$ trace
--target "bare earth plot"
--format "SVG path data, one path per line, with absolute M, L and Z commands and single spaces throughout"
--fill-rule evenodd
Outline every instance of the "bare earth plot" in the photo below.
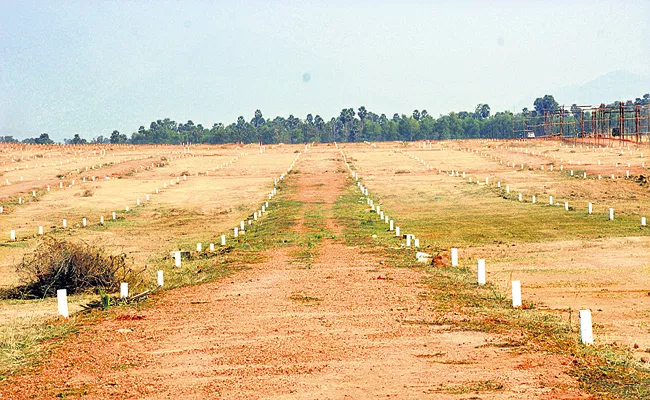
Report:
M 267 189 L 271 186 L 273 178 L 281 173 L 293 158 L 293 153 L 281 154 L 271 152 L 263 155 L 253 153 L 240 158 L 232 164 L 222 169 L 212 170 L 239 155 L 242 150 L 228 149 L 215 154 L 206 154 L 174 160 L 169 165 L 124 176 L 119 179 L 78 182 L 73 187 L 44 194 L 41 199 L 17 207 L 0 220 L 0 228 L 3 232 L 15 229 L 20 240 L 19 245 L 0 248 L 3 263 L 0 284 L 13 283 L 11 267 L 33 243 L 39 226 L 44 226 L 46 233 L 68 237 L 99 241 L 122 251 L 123 249 L 140 263 L 144 263 L 163 241 L 167 242 L 176 241 L 179 237 L 189 236 L 188 240 L 198 239 L 208 230 L 213 235 L 236 223 L 250 212 L 250 204 L 256 204 L 263 200 Z M 167 226 L 175 220 L 197 219 L 203 226 L 206 218 L 210 219 L 209 229 L 187 226 L 193 230 L 181 233 Z M 128 220 L 128 224 L 110 225 L 112 211 Z M 69 230 L 60 231 L 63 219 L 67 219 Z M 88 229 L 80 229 L 84 216 L 88 222 Z M 98 225 L 101 215 L 106 219 L 105 228 Z M 180 184 L 170 185 L 184 175 L 189 177 L 181 180 Z M 250 169 L 261 171 L 251 177 Z M 127 205 L 133 212 L 124 213 Z M 143 207 L 136 206 L 138 199 Z M 8 242 L 8 236 L 1 242 Z M 155 194 L 157 188 L 161 193 Z
M 650 229 L 640 225 L 641 215 L 650 218 L 650 188 L 622 178 L 626 174 L 613 166 L 616 161 L 628 163 L 629 150 L 621 157 L 620 150 L 608 151 L 574 148 L 558 147 L 557 143 L 468 141 L 463 142 L 434 143 L 431 149 L 392 143 L 369 146 L 347 146 L 346 152 L 370 189 L 380 201 L 384 211 L 399 218 L 398 225 L 423 239 L 427 249 L 435 253 L 455 246 L 460 248 L 461 265 L 476 270 L 476 259 L 486 259 L 488 279 L 508 294 L 510 280 L 520 280 L 525 298 L 534 302 L 538 308 L 548 308 L 572 323 L 577 323 L 577 310 L 587 308 L 593 311 L 595 339 L 600 344 L 620 343 L 634 352 L 647 365 L 650 358 Z M 578 170 L 577 159 L 589 169 L 589 179 L 571 177 L 568 171 L 558 172 L 560 158 L 567 169 L 569 159 Z M 550 159 L 544 170 L 528 168 L 538 157 L 530 153 L 558 151 L 557 160 Z M 633 173 L 642 174 L 643 148 L 630 155 Z M 516 162 L 516 168 L 501 164 L 480 152 L 497 155 Z M 594 179 L 595 174 L 610 174 L 617 170 L 617 179 Z M 434 170 L 429 170 L 406 153 L 426 161 Z M 616 211 L 615 221 L 608 221 L 608 210 L 612 206 Z M 450 170 L 466 172 L 466 177 L 450 177 Z M 513 147 L 513 151 L 495 150 L 494 144 Z M 594 215 L 587 215 L 587 204 L 593 202 Z M 548 195 L 554 196 L 554 206 L 548 206 Z M 457 151 L 457 147 L 471 148 L 475 152 Z M 571 211 L 564 210 L 564 201 L 569 201 Z M 537 204 L 531 204 L 531 195 L 537 195 Z M 523 202 L 518 201 L 518 193 L 523 193 Z M 550 162 L 555 165 L 554 172 L 549 171 Z M 506 184 L 512 193 L 505 193 Z M 484 184 L 487 175 L 490 185 Z
M 3 233 L 0 240 L 3 245 L 0 249 L 0 274 L 0 285 L 14 283 L 14 276 L 10 268 L 34 242 L 26 240 L 34 237 L 38 231 L 38 226 L 44 226 L 44 233 L 49 233 L 57 227 L 61 227 L 63 217 L 67 219 L 70 227 L 81 225 L 81 217 L 87 217 L 90 226 L 99 223 L 99 215 L 97 211 L 102 210 L 108 220 L 111 211 L 122 209 L 136 199 L 129 197 L 122 178 L 137 176 L 135 170 L 151 164 L 158 165 L 165 156 L 171 157 L 170 153 L 181 154 L 183 149 L 167 150 L 162 157 L 160 147 L 141 147 L 137 153 L 120 148 L 105 152 L 105 156 L 100 157 L 98 150 L 90 150 L 90 145 L 77 150 L 69 149 L 65 154 L 52 150 L 48 152 L 36 150 L 21 152 L 24 163 L 7 163 L 5 168 L 22 168 L 18 171 L 12 170 L 4 173 L 3 177 L 13 174 L 25 175 L 25 181 L 11 180 L 11 185 L 3 185 L 0 189 L 0 197 L 4 209 L 0 224 L 0 228 Z M 19 242 L 10 246 L 8 232 L 15 229 Z M 112 187 L 107 196 L 96 193 L 105 187 Z M 31 158 L 26 153 L 41 153 L 45 158 Z M 35 199 L 32 194 L 33 189 L 38 193 Z M 21 198 L 25 201 L 21 205 L 17 200 Z M 105 176 L 113 179 L 106 182 Z M 63 188 L 58 187 L 63 183 Z
M 344 224 L 339 201 L 349 194 L 347 177 L 340 157 L 331 146 L 317 145 L 304 155 L 286 182 L 282 203 L 295 209 L 288 231 L 275 234 L 292 238 L 289 244 L 263 251 L 264 261 L 224 280 L 168 291 L 142 309 L 119 309 L 112 316 L 81 326 L 79 335 L 69 336 L 48 361 L 0 384 L 1 398 L 273 398 L 318 399 L 337 398 L 470 398 L 493 399 L 588 398 L 567 373 L 571 359 L 534 351 L 517 352 L 502 344 L 513 338 L 477 331 L 463 331 L 434 323 L 438 305 L 428 299 L 425 269 L 392 267 L 381 249 L 351 246 L 344 238 L 350 226 Z
M 161 261 L 165 267 L 172 263 L 168 260 L 161 260 L 173 250 L 180 249 L 190 250 L 199 242 L 203 242 L 206 249 L 210 242 L 218 243 L 221 235 L 250 215 L 256 206 L 262 202 L 273 185 L 273 178 L 284 172 L 295 156 L 294 149 L 270 148 L 261 155 L 258 148 L 249 149 L 238 146 L 212 146 L 192 147 L 191 156 L 185 155 L 182 146 L 165 146 L 162 153 L 168 158 L 165 166 L 121 175 L 118 179 L 90 181 L 90 174 L 99 174 L 92 169 L 85 183 L 78 177 L 74 186 L 45 193 L 36 200 L 14 206 L 0 217 L 0 230 L 8 233 L 10 229 L 17 229 L 19 241 L 10 243 L 8 234 L 0 239 L 0 287 L 6 287 L 19 281 L 13 265 L 38 245 L 37 228 L 42 225 L 48 235 L 60 239 L 85 242 L 106 248 L 109 253 L 127 255 L 137 269 L 148 267 L 147 275 L 155 283 L 155 271 Z M 56 316 L 56 298 L 43 300 L 0 302 L 0 340 L 12 342 L 26 330 Z M 161 146 L 136 146 L 138 156 L 154 155 L 160 160 Z M 89 302 L 89 296 L 69 296 L 71 312 L 81 310 L 80 303 Z M 243 153 L 249 153 L 223 168 L 221 166 Z M 61 220 L 67 218 L 69 228 L 61 230 Z M 81 228 L 82 217 L 87 217 L 88 228 Z M 117 211 L 118 221 L 111 221 L 111 211 Z M 104 226 L 99 225 L 100 216 L 104 216 L 106 222 Z M 132 208 L 127 214 L 123 209 L 127 204 Z M 169 184 L 179 178 L 181 184 Z M 160 188 L 160 194 L 155 194 L 155 188 Z M 146 193 L 150 195 L 150 201 L 145 200 Z M 85 196 L 85 191 L 91 191 L 91 195 Z M 141 206 L 135 204 L 140 198 Z

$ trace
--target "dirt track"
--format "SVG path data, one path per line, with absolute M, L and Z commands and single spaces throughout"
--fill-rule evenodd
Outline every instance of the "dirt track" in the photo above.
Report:
M 577 383 L 565 373 L 568 361 L 551 355 L 530 353 L 518 354 L 498 345 L 504 338 L 478 332 L 461 332 L 425 323 L 435 311 L 423 294 L 427 289 L 421 282 L 425 271 L 390 268 L 372 250 L 348 247 L 336 240 L 324 239 L 310 269 L 302 268 L 293 260 L 294 247 L 268 251 L 268 261 L 224 280 L 167 292 L 149 308 L 119 312 L 117 319 L 105 319 L 68 339 L 66 344 L 35 373 L 11 378 L 0 385 L 0 398 L 108 398 L 293 398 L 297 399 L 384 398 L 470 398 L 493 399 L 586 398 L 577 389 Z M 341 166 L 331 149 L 317 148 L 303 156 L 292 182 L 295 199 L 303 202 L 303 209 L 318 207 L 323 211 L 328 228 L 338 230 L 331 208 L 345 186 L 345 174 L 335 172 Z

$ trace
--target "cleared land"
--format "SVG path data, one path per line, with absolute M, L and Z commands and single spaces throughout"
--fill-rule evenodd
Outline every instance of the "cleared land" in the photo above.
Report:
M 650 270 L 650 228 L 641 226 L 641 216 L 650 217 L 650 191 L 647 185 L 640 184 L 634 179 L 623 179 L 629 169 L 632 177 L 645 176 L 643 149 L 628 151 L 601 149 L 559 146 L 557 142 L 517 142 L 511 143 L 467 141 L 438 144 L 431 149 L 385 145 L 346 151 L 370 188 L 375 191 L 386 213 L 398 215 L 404 226 L 423 240 L 434 252 L 456 246 L 460 248 L 461 265 L 474 268 L 478 258 L 486 259 L 489 280 L 500 284 L 506 294 L 510 280 L 521 280 L 525 296 L 540 306 L 553 309 L 566 318 L 575 321 L 579 309 L 592 309 L 599 334 L 596 340 L 605 343 L 617 342 L 636 349 L 639 357 L 647 358 L 650 350 Z M 406 153 L 425 161 L 435 170 L 428 169 Z M 466 179 L 450 175 L 451 170 L 465 172 Z M 609 208 L 615 208 L 615 221 L 608 221 Z M 593 215 L 588 214 L 588 202 L 593 203 Z M 587 179 L 576 171 L 588 171 Z M 537 204 L 531 204 L 532 195 L 537 196 Z M 523 193 L 523 202 L 518 202 L 518 193 Z M 564 202 L 569 202 L 570 211 L 565 211 Z M 553 197 L 555 205 L 549 205 L 549 195 Z M 573 178 L 569 168 L 575 168 Z M 617 162 L 626 166 L 615 167 Z
M 68 321 L 55 320 L 55 300 L 3 302 L 2 306 L 3 350 L 14 352 L 2 362 L 7 379 L 0 383 L 2 398 L 169 398 L 375 398 L 540 398 L 649 397 L 650 268 L 649 231 L 638 222 L 648 207 L 648 187 L 622 177 L 628 169 L 634 177 L 644 174 L 642 150 L 633 149 L 632 155 L 559 146 L 555 143 L 466 141 L 427 144 L 315 145 L 302 155 L 269 206 L 269 211 L 235 241 L 231 231 L 264 203 L 276 177 L 284 173 L 304 146 L 268 146 L 263 154 L 256 146 L 137 147 L 107 150 L 119 163 L 86 172 L 80 160 L 56 168 L 40 167 L 54 188 L 35 201 L 11 206 L 1 218 L 3 285 L 16 282 L 10 266 L 36 245 L 39 224 L 56 237 L 95 242 L 130 256 L 135 268 L 145 267 L 153 285 L 155 269 L 164 269 L 169 288 L 142 305 L 76 315 Z M 415 263 L 414 254 L 371 212 L 348 174 L 340 149 L 377 204 L 406 232 L 420 237 L 422 250 L 443 255 L 453 246 L 460 248 L 461 268 L 436 268 Z M 590 308 L 594 313 L 596 345 L 588 348 L 578 343 L 577 309 Z M 197 242 L 218 244 L 216 254 L 196 254 L 179 269 L 171 268 L 170 250 L 194 250 Z M 509 308 L 508 282 L 522 280 L 525 309 Z M 40 358 L 19 347 L 38 331 L 57 339 L 52 344 L 30 343 L 31 352 L 48 351 Z M 482 288 L 474 283 L 476 259 L 486 258 L 489 284 Z M 54 148 L 49 152 L 62 162 L 76 152 L 91 157 L 94 150 L 85 147 L 63 150 Z M 590 178 L 568 174 L 577 160 Z M 20 192 L 11 184 L 6 199 L 31 193 L 31 186 Z M 6 166 L 17 165 L 15 148 L 5 156 Z M 228 234 L 228 248 L 218 246 L 220 234 Z M 17 229 L 18 242 L 9 242 L 9 229 Z M 608 222 L 607 208 L 615 207 L 616 219 Z M 102 168 L 110 168 L 115 179 L 105 180 Z M 586 214 L 587 202 L 594 203 L 594 215 Z M 466 178 L 449 175 L 451 170 L 465 172 Z M 90 295 L 71 299 L 74 304 L 88 300 Z M 562 205 L 548 206 L 548 194 Z M 119 210 L 119 220 L 109 221 L 111 212 Z M 68 219 L 68 229 L 61 229 L 61 219 Z M 619 176 L 597 180 L 596 174 Z M 80 227 L 84 216 L 92 226 Z M 625 168 L 613 166 L 625 158 Z M 58 190 L 59 178 L 67 184 Z M 40 321 L 52 321 L 46 329 Z
M 1 188 L 9 190 L 0 222 L 0 231 L 6 232 L 0 241 L 0 285 L 6 287 L 18 283 L 18 276 L 13 266 L 38 245 L 38 227 L 43 225 L 45 233 L 57 238 L 85 242 L 104 247 L 112 254 L 126 254 L 135 269 L 145 269 L 151 283 L 155 282 L 155 271 L 172 263 L 167 258 L 170 251 L 181 249 L 189 250 L 197 242 L 218 242 L 217 233 L 225 233 L 253 212 L 273 186 L 273 178 L 285 171 L 295 156 L 295 149 L 269 148 L 261 155 L 257 147 L 229 146 L 193 147 L 190 151 L 181 147 L 140 146 L 133 148 L 106 150 L 119 153 L 107 159 L 127 160 L 109 166 L 104 158 L 75 163 L 74 154 L 100 153 L 87 147 L 57 153 L 45 158 L 48 165 L 38 167 L 41 180 L 33 179 L 25 193 L 15 192 L 14 184 Z M 30 327 L 49 318 L 57 317 L 56 298 L 36 301 L 11 301 L 0 306 L 0 331 L 7 342 L 16 340 L 17 329 Z M 71 297 L 71 311 L 81 310 L 79 304 L 89 301 L 89 296 Z M 6 168 L 25 164 L 10 163 L 12 155 L 7 155 Z M 17 241 L 9 241 L 9 232 L 16 229 Z M 40 189 L 38 196 L 32 199 L 32 190 Z M 29 200 L 22 204 L 16 202 L 19 197 Z M 82 220 L 85 216 L 88 226 L 82 229 Z M 67 229 L 62 227 L 62 219 L 67 219 Z M 106 220 L 103 226 L 99 224 L 101 215 Z M 112 212 L 116 212 L 116 220 L 112 220 Z M 62 171 L 59 162 L 67 167 Z

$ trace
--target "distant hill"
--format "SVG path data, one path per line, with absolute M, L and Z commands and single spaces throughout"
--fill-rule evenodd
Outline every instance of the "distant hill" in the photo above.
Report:
M 560 105 L 570 106 L 572 104 L 597 106 L 602 103 L 609 104 L 619 100 L 630 100 L 634 101 L 637 97 L 641 97 L 645 94 L 650 92 L 650 78 L 644 76 L 621 70 L 607 73 L 582 85 L 575 85 L 567 86 L 557 89 L 550 89 L 543 92 L 545 93 L 532 93 L 529 98 L 522 99 L 515 103 L 515 109 L 518 113 L 524 107 L 532 109 L 534 100 L 546 94 L 551 94 Z
M 646 93 L 650 93 L 650 78 L 622 70 L 610 72 L 582 85 L 574 85 L 561 88 L 552 93 L 559 104 L 570 105 L 574 103 L 581 105 L 591 105 L 596 106 L 602 103 L 611 103 L 618 100 L 630 100 L 634 101 L 637 97 L 641 97 Z

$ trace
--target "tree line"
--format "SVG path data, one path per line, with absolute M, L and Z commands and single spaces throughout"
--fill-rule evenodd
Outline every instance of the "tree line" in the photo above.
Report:
M 116 131 L 111 134 L 108 142 L 115 143 L 230 143 L 234 142 L 249 143 L 257 142 L 270 143 L 340 142 L 381 141 L 431 139 L 453 139 L 467 137 L 494 137 L 507 132 L 511 117 L 510 113 L 499 113 L 490 117 L 488 105 L 483 104 L 474 112 L 451 113 L 435 119 L 425 111 L 414 110 L 411 115 L 395 114 L 390 118 L 383 114 L 376 114 L 362 106 L 357 109 L 349 108 L 343 109 L 338 116 L 326 121 L 319 115 L 307 114 L 303 120 L 292 115 L 285 117 L 278 116 L 272 119 L 265 119 L 261 111 L 257 109 L 249 122 L 241 115 L 234 124 L 226 125 L 217 122 L 209 129 L 190 120 L 186 123 L 178 123 L 169 119 L 158 120 L 151 123 L 148 129 L 143 126 L 131 135 L 130 139 Z
M 130 137 L 115 130 L 110 135 L 97 137 L 88 141 L 77 134 L 63 142 L 71 144 L 98 143 L 164 144 L 199 143 L 219 144 L 237 142 L 244 143 L 285 143 L 387 141 L 439 140 L 473 138 L 510 138 L 518 136 L 517 126 L 525 126 L 527 122 L 541 124 L 542 118 L 550 112 L 556 114 L 560 107 L 551 94 L 535 99 L 532 111 L 525 107 L 519 114 L 508 111 L 492 113 L 489 104 L 479 103 L 473 111 L 452 112 L 435 118 L 425 110 L 415 110 L 409 115 L 396 113 L 391 116 L 375 113 L 363 107 L 342 109 L 339 115 L 326 121 L 319 115 L 307 114 L 304 119 L 290 115 L 286 117 L 265 118 L 260 109 L 256 110 L 250 120 L 241 116 L 232 124 L 215 123 L 210 129 L 190 120 L 185 123 L 179 123 L 168 118 L 151 122 L 148 129 L 141 125 Z M 42 144 L 53 143 L 46 132 L 35 138 L 28 138 L 22 142 Z M 646 94 L 631 104 L 650 104 L 650 95 Z M 570 110 L 566 110 L 567 117 L 576 116 L 575 103 Z M 1 142 L 17 141 L 10 136 L 0 137 Z

